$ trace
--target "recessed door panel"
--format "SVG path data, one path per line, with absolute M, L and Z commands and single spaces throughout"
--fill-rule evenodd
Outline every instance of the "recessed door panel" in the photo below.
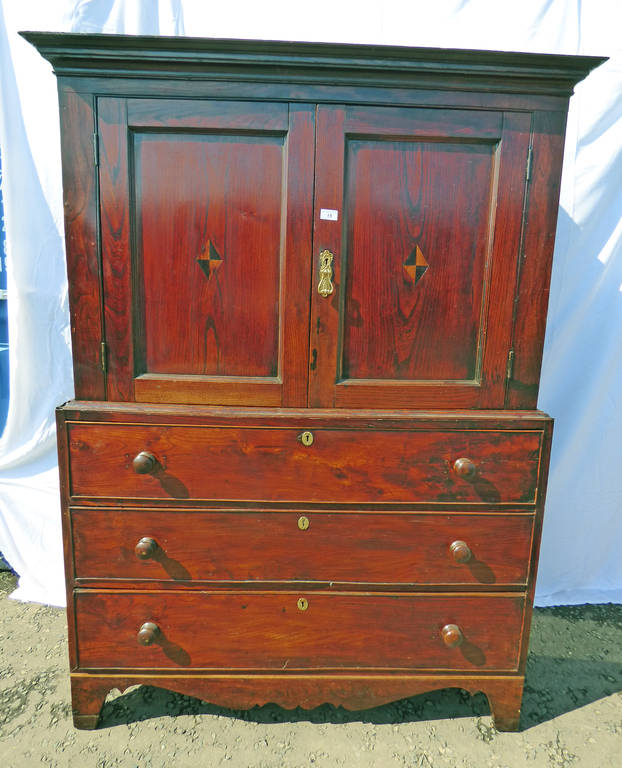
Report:
M 343 334 L 340 379 L 449 380 L 476 380 L 481 357 L 482 303 L 487 276 L 492 189 L 497 144 L 466 141 L 403 141 L 380 137 L 366 140 L 352 139 L 346 140 L 346 223 L 345 252 L 347 275 L 344 289 Z
M 176 133 L 134 133 L 133 142 L 135 161 L 134 192 L 140 246 L 137 250 L 137 277 L 143 297 L 142 331 L 136 341 L 142 345 L 141 368 L 143 373 L 275 377 L 279 375 L 280 262 L 281 258 L 283 135 L 263 137 L 217 133 L 208 134 Z
M 311 249 L 314 108 L 309 105 L 206 101 L 126 100 L 101 98 L 99 105 L 101 217 L 109 399 L 159 402 L 268 405 L 305 405 L 306 399 L 309 280 Z

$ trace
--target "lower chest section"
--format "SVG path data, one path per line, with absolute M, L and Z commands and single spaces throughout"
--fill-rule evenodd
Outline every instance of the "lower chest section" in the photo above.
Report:
M 59 429 L 73 670 L 89 673 L 132 671 L 244 674 L 449 673 L 518 674 L 523 667 L 550 435 L 550 421 L 538 413 L 529 418 L 478 414 L 373 416 L 319 412 L 228 412 L 222 409 L 141 409 L 131 406 L 99 413 L 92 407 L 62 411 Z

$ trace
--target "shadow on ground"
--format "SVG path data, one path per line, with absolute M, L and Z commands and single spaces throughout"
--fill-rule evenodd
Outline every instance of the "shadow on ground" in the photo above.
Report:
M 537 609 L 534 614 L 521 721 L 522 730 L 539 724 L 622 690 L 622 606 L 609 604 Z M 147 686 L 129 689 L 124 695 L 112 694 L 102 710 L 99 727 L 108 727 L 165 716 L 184 714 L 212 714 L 266 724 L 287 722 L 336 723 L 361 722 L 379 724 L 487 715 L 489 711 L 487 700 L 483 694 L 471 696 L 465 691 L 454 689 L 435 691 L 372 709 L 354 712 L 326 704 L 312 710 L 299 709 L 287 710 L 271 704 L 243 711 L 221 708 L 190 697 Z

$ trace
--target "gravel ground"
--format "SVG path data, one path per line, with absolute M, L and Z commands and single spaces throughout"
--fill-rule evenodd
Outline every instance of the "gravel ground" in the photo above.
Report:
M 41 764 L 55 768 L 153 768 L 166 767 L 295 768 L 346 766 L 356 768 L 511 768 L 526 767 L 621 768 L 622 760 L 622 605 L 567 607 L 535 610 L 520 734 L 498 733 L 493 729 L 486 698 L 454 690 L 438 691 L 367 711 L 353 713 L 326 705 L 313 710 L 284 710 L 272 704 L 242 712 L 216 707 L 198 700 L 149 687 L 134 687 L 121 696 L 117 690 L 109 694 L 97 732 L 76 731 L 71 722 L 64 610 L 6 599 L 16 584 L 12 575 L 0 572 L 0 768 L 25 768 Z

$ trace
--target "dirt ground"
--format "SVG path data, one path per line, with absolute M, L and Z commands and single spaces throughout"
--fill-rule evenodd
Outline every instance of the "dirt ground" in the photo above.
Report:
M 65 613 L 62 609 L 7 600 L 16 583 L 12 574 L 0 573 L 0 768 L 23 768 L 41 764 L 54 768 L 134 768 L 185 767 L 274 768 L 370 768 L 512 768 L 525 767 L 622 768 L 622 606 L 609 605 L 538 609 L 534 617 L 520 734 L 507 734 L 494 731 L 485 696 L 454 690 L 438 691 L 356 714 L 326 705 L 313 710 L 284 710 L 272 704 L 244 712 L 222 709 L 198 700 L 153 688 L 139 687 L 109 694 L 97 731 L 76 731 L 71 724 L 67 662 Z

